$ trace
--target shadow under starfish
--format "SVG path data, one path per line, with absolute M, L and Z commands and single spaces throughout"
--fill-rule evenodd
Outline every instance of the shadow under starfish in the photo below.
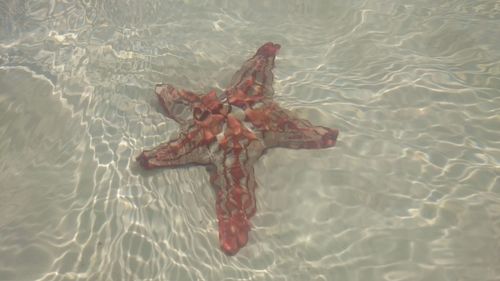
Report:
M 339 130 L 318 126 L 314 126 L 306 120 L 293 117 L 290 111 L 283 109 L 273 101 L 273 75 L 274 59 L 281 45 L 268 42 L 259 48 L 254 56 L 245 62 L 239 71 L 235 73 L 228 88 L 224 92 L 223 98 L 219 98 L 215 91 L 200 95 L 184 90 L 179 90 L 168 84 L 156 85 L 155 92 L 167 116 L 181 124 L 181 131 L 178 137 L 149 150 L 143 151 L 137 158 L 142 168 L 175 167 L 192 164 L 199 165 L 206 165 L 210 174 L 210 181 L 216 192 L 216 209 L 218 221 L 220 247 L 227 254 L 232 255 L 236 253 L 247 243 L 250 226 L 249 220 L 256 212 L 255 190 L 256 184 L 253 165 L 267 149 L 277 147 L 297 149 L 314 149 L 331 147 L 335 145 Z

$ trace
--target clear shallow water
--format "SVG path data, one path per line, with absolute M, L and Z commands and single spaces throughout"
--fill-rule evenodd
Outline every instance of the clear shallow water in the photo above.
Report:
M 500 280 L 500 4 L 495 1 L 272 1 L 251 2 L 211 1 L 31 1 L 2 0 L 0 10 L 0 280 Z M 279 42 L 283 47 L 277 60 L 275 87 L 277 102 L 318 124 L 341 129 L 337 148 L 313 151 L 272 150 L 256 165 L 258 210 L 248 245 L 234 257 L 226 257 L 219 249 L 213 195 L 204 168 L 191 168 L 142 172 L 132 160 L 143 148 L 159 144 L 177 131 L 176 123 L 164 118 L 152 92 L 154 83 L 167 82 L 199 92 L 224 88 L 234 71 L 265 41 Z

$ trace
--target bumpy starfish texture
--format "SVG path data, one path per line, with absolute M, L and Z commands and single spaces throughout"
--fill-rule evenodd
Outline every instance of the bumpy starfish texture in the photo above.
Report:
M 246 245 L 250 228 L 249 220 L 256 212 L 255 190 L 257 186 L 253 165 L 268 148 L 279 147 L 297 149 L 314 149 L 332 147 L 336 142 L 338 130 L 319 126 L 314 126 L 308 121 L 294 117 L 290 111 L 283 109 L 273 101 L 273 74 L 274 60 L 281 45 L 268 42 L 259 48 L 254 56 L 245 62 L 240 70 L 236 72 L 220 99 L 214 90 L 202 96 L 189 91 L 179 90 L 168 84 L 156 85 L 155 92 L 167 116 L 180 124 L 182 129 L 178 137 L 149 150 L 144 151 L 136 158 L 141 166 L 147 169 L 162 167 L 176 167 L 186 165 L 205 165 L 210 175 L 210 183 L 216 191 L 216 209 L 218 221 L 220 247 L 227 255 L 233 255 Z

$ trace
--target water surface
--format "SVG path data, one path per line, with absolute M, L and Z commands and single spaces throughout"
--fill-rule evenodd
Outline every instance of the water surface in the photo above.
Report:
M 0 8 L 0 280 L 392 280 L 500 280 L 500 3 L 496 1 L 325 1 L 193 1 L 127 0 L 37 1 L 2 0 Z M 225 88 L 233 72 L 266 40 L 283 45 L 276 62 L 275 97 L 278 103 L 317 124 L 341 129 L 337 147 L 328 150 L 300 151 L 277 149 L 269 152 L 256 164 L 258 209 L 248 245 L 232 258 L 219 251 L 214 195 L 205 169 L 196 167 L 142 172 L 132 159 L 144 148 L 156 145 L 174 135 L 178 125 L 165 118 L 153 94 L 153 85 L 162 81 L 199 92 Z

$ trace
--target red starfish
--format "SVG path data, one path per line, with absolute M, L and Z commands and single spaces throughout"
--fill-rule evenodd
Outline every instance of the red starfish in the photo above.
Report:
M 210 182 L 217 192 L 216 207 L 218 221 L 220 246 L 226 254 L 233 255 L 247 243 L 250 226 L 249 219 L 256 213 L 255 189 L 257 185 L 255 179 L 253 165 L 266 149 L 276 147 L 299 149 L 310 149 L 332 147 L 336 142 L 338 130 L 319 126 L 314 126 L 306 120 L 293 117 L 289 111 L 283 109 L 272 100 L 272 91 L 274 59 L 281 45 L 268 42 L 259 48 L 255 55 L 244 63 L 240 70 L 236 72 L 231 81 L 230 87 L 224 92 L 225 97 L 220 100 L 214 90 L 204 95 L 199 95 L 164 84 L 157 85 L 155 91 L 168 117 L 180 123 L 183 128 L 179 137 L 162 144 L 151 150 L 145 150 L 136 158 L 145 169 L 161 167 L 173 167 L 192 164 L 206 165 L 210 174 Z

